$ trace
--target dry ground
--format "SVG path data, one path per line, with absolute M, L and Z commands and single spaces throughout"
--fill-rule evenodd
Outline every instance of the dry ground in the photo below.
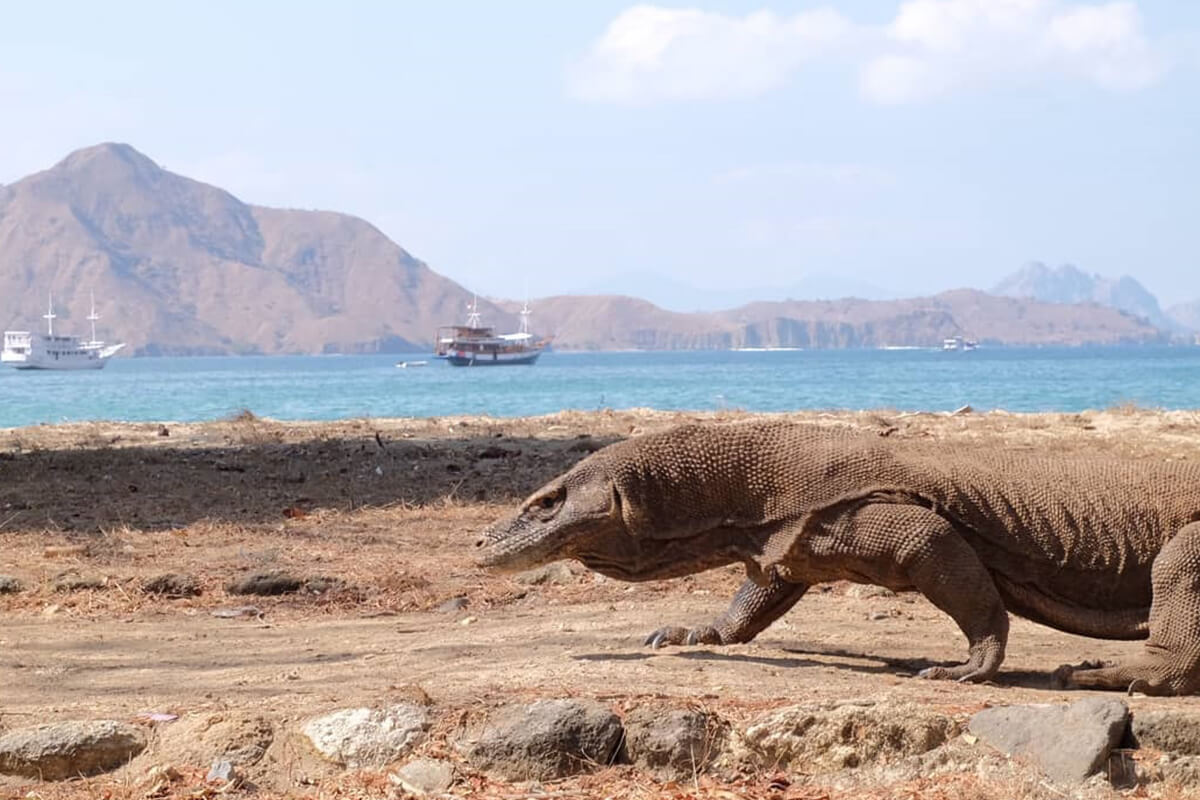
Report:
M 641 703 L 706 706 L 736 719 L 796 702 L 886 696 L 967 712 L 991 704 L 1057 701 L 1079 697 L 1045 689 L 1049 671 L 1062 662 L 1135 653 L 1141 644 L 1089 641 L 1016 620 L 1006 665 L 996 685 L 968 686 L 913 680 L 911 674 L 930 663 L 961 659 L 965 641 L 950 621 L 918 596 L 869 596 L 844 584 L 812 592 L 794 611 L 748 646 L 646 651 L 643 636 L 662 624 L 704 621 L 722 609 L 742 576 L 734 567 L 670 582 L 626 585 L 578 569 L 563 584 L 527 585 L 479 573 L 468 564 L 473 535 L 530 490 L 610 440 L 692 419 L 730 419 L 744 416 L 632 412 L 560 414 L 532 419 L 355 420 L 336 423 L 276 423 L 251 416 L 205 424 L 136 425 L 99 423 L 0 430 L 0 573 L 20 578 L 27 590 L 0 598 L 0 730 L 59 719 L 132 718 L 151 710 L 200 719 L 263 717 L 284 728 L 313 713 L 427 692 L 444 719 L 465 719 L 514 697 L 581 696 L 600 698 L 621 712 Z M 801 419 L 887 432 L 892 436 L 1062 452 L 1111 453 L 1137 458 L 1200 459 L 1200 413 L 1119 409 L 1075 415 L 904 415 L 887 412 L 789 415 Z M 278 740 L 252 778 L 264 789 L 315 796 L 387 795 L 387 782 L 377 774 L 336 774 L 312 761 L 293 740 Z M 181 797 L 194 790 L 195 769 L 182 754 L 154 746 L 127 771 L 60 787 L 0 781 L 0 796 L 81 797 L 141 796 L 137 776 L 156 763 L 171 763 L 185 770 Z M 321 594 L 247 599 L 226 594 L 228 581 L 264 569 L 340 580 L 338 589 Z M 681 796 L 688 788 L 662 787 L 620 767 L 561 785 L 559 792 Z M 880 796 L 972 797 L 981 789 L 960 776 L 913 786 L 880 787 Z M 144 592 L 143 580 L 167 572 L 193 574 L 204 588 L 197 598 L 169 599 Z M 785 796 L 762 775 L 741 784 L 700 783 L 700 793 Z M 262 613 L 235 619 L 214 617 L 212 611 L 250 603 Z M 458 793 L 519 791 L 473 779 L 456 788 Z M 1133 698 L 1136 708 L 1186 706 L 1193 701 Z M 99 580 L 98 588 L 62 591 L 57 584 L 72 578 Z M 786 796 L 818 798 L 826 790 L 807 784 Z M 441 602 L 465 596 L 465 610 L 439 612 Z M 444 737 L 435 736 L 425 750 L 447 751 Z

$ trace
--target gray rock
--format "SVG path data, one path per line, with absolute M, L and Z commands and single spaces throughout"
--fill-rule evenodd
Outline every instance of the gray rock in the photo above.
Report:
M 0 773 L 50 780 L 59 780 L 109 771 L 126 763 L 146 747 L 145 736 L 138 728 L 116 721 L 72 721 L 12 730 L 0 736 Z
M 568 584 L 573 582 L 575 577 L 568 565 L 562 562 L 554 562 L 537 568 L 517 574 L 513 580 L 519 584 L 526 585 L 559 584 Z
M 1140 711 L 1133 715 L 1131 726 L 1133 737 L 1138 747 L 1154 749 L 1169 753 L 1184 755 L 1200 755 L 1200 712 L 1156 710 L 1157 711 Z
M 788 769 L 792 764 L 812 773 L 828 773 L 928 752 L 940 746 L 958 734 L 961 726 L 953 717 L 913 704 L 881 704 L 863 702 L 791 706 L 769 713 L 748 726 L 741 735 L 735 757 L 756 767 Z
M 294 593 L 300 590 L 304 584 L 302 580 L 283 572 L 265 572 L 252 574 L 231 582 L 226 586 L 228 593 L 236 595 L 246 595 L 269 596 Z
M 727 737 L 728 726 L 715 717 L 704 712 L 692 710 L 666 710 L 644 707 L 633 710 L 624 720 L 627 756 L 635 765 L 669 778 L 686 778 L 704 772 L 721 751 Z
M 219 782 L 230 783 L 235 781 L 235 771 L 233 763 L 228 760 L 216 760 L 212 765 L 206 776 L 206 782 Z
M 1120 741 L 1128 725 L 1129 711 L 1123 702 L 1105 698 L 1088 698 L 1066 706 L 1030 705 L 1001 707 L 986 709 L 974 715 L 969 722 L 969 731 L 988 744 L 1009 755 L 1027 758 L 1053 780 L 1066 783 L 1082 781 L 1106 766 L 1111 751 Z
M 317 752 L 330 761 L 350 767 L 381 767 L 406 755 L 423 739 L 430 725 L 428 713 L 425 708 L 411 703 L 402 703 L 379 709 L 363 708 L 344 709 L 308 721 L 301 730 L 310 741 Z
M 192 597 L 200 595 L 202 590 L 199 580 L 195 577 L 190 575 L 174 573 L 167 573 L 145 580 L 143 584 L 143 590 L 148 593 L 174 598 Z
M 567 699 L 540 700 L 529 705 L 513 706 L 501 711 L 466 748 L 467 758 L 475 767 L 505 780 L 546 780 L 564 777 L 616 762 L 620 756 L 624 733 L 620 720 L 608 707 L 594 701 Z
M 234 607 L 218 608 L 211 611 L 209 615 L 220 618 L 227 618 L 231 619 L 236 618 L 249 617 L 258 618 L 263 616 L 263 612 L 257 606 L 238 606 Z
M 454 766 L 446 761 L 435 759 L 421 758 L 409 762 L 398 769 L 394 775 L 393 780 L 408 793 L 417 795 L 440 794 L 448 791 L 456 778 Z
M 469 604 L 468 598 L 461 596 L 450 598 L 442 602 L 436 607 L 435 611 L 439 613 L 452 613 L 466 609 Z
M 92 576 L 83 576 L 75 574 L 67 574 L 59 577 L 53 582 L 52 587 L 55 591 L 62 592 L 69 592 L 98 589 L 104 587 L 104 581 L 98 577 Z
M 7 575 L 0 575 L 0 594 L 7 594 L 16 593 L 22 591 L 23 585 L 21 581 L 15 577 Z

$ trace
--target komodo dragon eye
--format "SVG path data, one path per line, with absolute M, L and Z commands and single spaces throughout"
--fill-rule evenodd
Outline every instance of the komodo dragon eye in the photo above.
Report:
M 559 489 L 541 496 L 534 501 L 534 505 L 544 510 L 551 510 L 561 503 L 565 495 L 565 490 Z

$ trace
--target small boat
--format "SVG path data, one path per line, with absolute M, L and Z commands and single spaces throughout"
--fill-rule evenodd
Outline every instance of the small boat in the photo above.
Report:
M 93 295 L 91 311 L 87 318 L 91 323 L 91 339 L 85 342 L 80 336 L 53 334 L 53 321 L 55 317 L 51 295 L 47 314 L 42 316 L 47 320 L 48 329 L 46 334 L 36 334 L 29 331 L 4 331 L 3 348 L 0 352 L 0 364 L 6 364 L 22 370 L 71 370 L 103 368 L 111 357 L 126 345 L 122 344 L 108 345 L 96 338 L 95 322 L 100 318 L 96 313 Z
M 476 298 L 468 308 L 469 312 L 466 324 L 459 326 L 447 326 L 438 329 L 434 356 L 444 359 L 453 366 L 478 366 L 533 365 L 548 345 L 548 341 L 534 336 L 529 330 L 530 310 L 526 302 L 520 312 L 521 320 L 520 331 L 510 334 L 496 334 L 494 328 L 482 325 Z
M 942 351 L 972 351 L 978 348 L 978 341 L 961 336 L 955 336 L 943 340 Z
M 395 364 L 395 368 L 408 368 L 423 367 L 428 365 L 428 361 L 424 360 L 416 360 L 414 361 L 400 361 Z

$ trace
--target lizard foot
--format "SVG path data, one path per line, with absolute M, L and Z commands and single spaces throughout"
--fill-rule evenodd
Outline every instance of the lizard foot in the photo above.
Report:
M 705 626 L 694 628 L 686 628 L 675 626 L 666 626 L 655 631 L 646 638 L 644 645 L 649 646 L 653 649 L 658 649 L 665 645 L 724 644 L 721 635 L 711 626 Z
M 937 666 L 924 669 L 917 673 L 918 678 L 933 680 L 951 680 L 963 683 L 981 683 L 990 681 L 994 676 L 995 670 L 987 670 L 968 663 L 952 667 L 945 667 Z
M 1062 665 L 1055 669 L 1051 675 L 1050 682 L 1050 689 L 1057 690 L 1079 688 L 1079 684 L 1073 680 L 1073 674 L 1080 671 L 1101 669 L 1113 666 L 1113 662 L 1092 660 L 1073 665 Z

